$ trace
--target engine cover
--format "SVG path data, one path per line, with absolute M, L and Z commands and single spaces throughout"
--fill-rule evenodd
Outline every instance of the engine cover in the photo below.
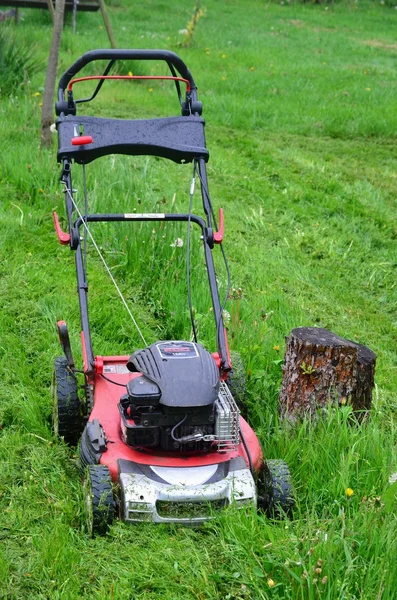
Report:
M 174 408 L 202 407 L 211 405 L 216 401 L 219 390 L 219 371 L 211 354 L 201 344 L 183 341 L 164 341 L 155 343 L 145 349 L 136 351 L 127 362 L 127 368 L 133 372 L 140 372 L 157 385 L 161 392 L 160 404 Z
M 212 355 L 200 344 L 183 341 L 161 341 L 134 353 L 126 364 L 130 371 L 139 372 L 140 376 L 130 381 L 127 386 L 127 394 L 120 399 L 121 428 L 124 441 L 133 448 L 160 448 L 167 451 L 190 452 L 198 452 L 209 451 L 215 438 L 216 403 L 218 399 L 220 382 L 218 369 Z

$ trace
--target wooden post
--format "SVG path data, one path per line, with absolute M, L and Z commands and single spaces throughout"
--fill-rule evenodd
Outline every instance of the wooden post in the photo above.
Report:
M 47 0 L 47 3 L 48 7 L 51 17 L 53 23 L 54 25 L 55 19 L 55 12 L 52 0 Z
M 105 25 L 111 46 L 113 48 L 117 48 L 116 42 L 114 36 L 110 21 L 104 0 L 98 0 L 98 1 L 102 15 Z
M 53 116 L 54 92 L 57 70 L 59 50 L 63 27 L 65 3 L 65 0 L 56 0 L 55 11 L 55 20 L 53 28 L 53 32 L 48 64 L 46 77 L 45 88 L 43 96 L 43 102 L 41 120 L 41 147 L 50 147 L 51 143 L 51 135 L 50 126 L 53 121 Z
M 72 33 L 75 34 L 76 30 L 76 24 L 77 8 L 78 0 L 73 0 L 72 20 Z
M 280 413 L 292 420 L 307 415 L 314 415 L 316 411 L 330 403 L 337 405 L 350 404 L 355 411 L 368 411 L 371 406 L 375 367 L 376 355 L 367 347 L 345 339 L 325 329 L 308 327 L 293 329 L 287 340 L 287 346 L 283 368 L 283 380 L 279 400 Z

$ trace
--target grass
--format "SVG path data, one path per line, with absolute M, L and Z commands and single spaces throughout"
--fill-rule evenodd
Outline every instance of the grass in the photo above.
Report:
M 0 105 L 3 150 L 0 168 L 0 452 L 1 468 L 0 483 L 0 597 L 11 599 L 247 599 L 394 599 L 397 576 L 396 504 L 387 500 L 390 475 L 396 471 L 397 298 L 395 249 L 397 233 L 395 218 L 397 184 L 395 39 L 397 12 L 376 4 L 350 3 L 322 6 L 264 4 L 250 0 L 223 3 L 207 0 L 190 47 L 181 52 L 199 85 L 211 158 L 208 167 L 210 189 L 215 207 L 224 206 L 226 218 L 225 250 L 229 259 L 234 290 L 228 304 L 230 345 L 243 355 L 248 377 L 248 412 L 267 457 L 286 458 L 292 471 L 298 502 L 293 521 L 274 523 L 263 516 L 230 510 L 200 530 L 167 527 L 114 525 L 106 538 L 89 539 L 85 533 L 82 492 L 74 453 L 53 437 L 50 424 L 52 362 L 60 351 L 55 332 L 56 319 L 67 319 L 76 355 L 79 347 L 79 317 L 72 255 L 55 243 L 50 212 L 64 212 L 55 147 L 49 152 L 39 150 L 40 100 L 45 75 L 43 69 L 25 78 Z M 326 326 L 341 335 L 368 345 L 378 354 L 372 418 L 352 427 L 350 408 L 327 412 L 315 428 L 308 421 L 290 429 L 278 421 L 277 402 L 285 337 L 294 326 Z M 132 227 L 95 228 L 95 233 L 148 341 L 190 334 L 186 297 L 184 248 L 170 246 L 179 236 L 186 244 L 186 229 L 147 226 L 133 236 Z M 105 158 L 87 167 L 89 202 L 93 210 L 186 210 L 192 170 L 151 158 Z M 175 1 L 148 0 L 140 5 L 120 0 L 108 6 L 119 47 L 177 48 L 194 7 Z M 95 352 L 129 354 L 141 343 L 91 249 L 90 304 Z M 165 85 L 117 84 L 106 89 L 88 111 L 120 117 L 177 113 L 173 90 Z M 76 36 L 66 24 L 61 47 L 60 73 L 85 50 L 108 45 L 99 14 L 79 14 Z M 193 240 L 193 299 L 202 340 L 214 351 L 214 331 L 197 235 Z M 44 64 L 48 54 L 50 19 L 44 11 L 24 10 L 25 20 L 12 32 L 20 42 L 34 47 L 35 65 Z M 221 293 L 227 280 L 220 255 L 215 255 Z M 74 167 L 74 184 L 82 201 L 81 169 Z M 195 211 L 200 209 L 196 191 Z

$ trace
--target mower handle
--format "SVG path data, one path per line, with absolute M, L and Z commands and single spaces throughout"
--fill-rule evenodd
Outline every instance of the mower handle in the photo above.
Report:
M 167 50 L 127 49 L 102 49 L 100 50 L 93 50 L 85 53 L 61 76 L 58 86 L 58 100 L 63 102 L 65 91 L 69 83 L 77 73 L 81 71 L 88 63 L 98 60 L 107 60 L 111 61 L 120 60 L 164 60 L 168 65 L 173 65 L 181 76 L 183 78 L 189 81 L 191 90 L 196 90 L 195 83 L 191 74 L 187 67 L 180 57 L 173 52 Z

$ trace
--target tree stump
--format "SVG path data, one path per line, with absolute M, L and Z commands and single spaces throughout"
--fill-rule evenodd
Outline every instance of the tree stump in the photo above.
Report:
M 376 357 L 375 353 L 367 347 L 340 337 L 326 329 L 311 327 L 295 328 L 287 339 L 287 346 L 283 368 L 283 380 L 279 398 L 280 414 L 292 421 L 300 417 L 314 415 L 318 409 L 331 403 L 335 405 L 350 404 L 354 411 L 368 411 L 371 407 Z

